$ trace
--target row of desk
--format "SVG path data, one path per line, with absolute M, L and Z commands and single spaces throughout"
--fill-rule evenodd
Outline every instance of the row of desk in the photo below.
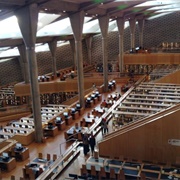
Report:
M 156 165 L 148 162 L 142 162 L 128 161 L 122 160 L 124 161 L 118 160 L 107 159 L 101 158 L 95 159 L 94 157 L 90 157 L 86 162 L 86 168 L 89 174 L 90 173 L 91 173 L 92 166 L 95 166 L 95 168 L 97 175 L 100 175 L 100 171 L 103 167 L 105 171 L 108 178 L 110 176 L 110 172 L 112 168 L 116 175 L 116 179 L 118 179 L 118 175 L 123 171 L 123 173 L 127 180 L 128 179 L 135 179 L 140 178 L 142 173 L 144 174 L 146 178 L 151 179 L 179 179 L 180 177 L 180 169 L 176 167 L 172 167 L 160 165 Z

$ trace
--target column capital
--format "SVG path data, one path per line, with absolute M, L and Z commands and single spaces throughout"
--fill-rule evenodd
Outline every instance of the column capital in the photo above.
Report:
M 98 18 L 99 24 L 101 31 L 102 36 L 105 37 L 106 37 L 108 33 L 109 21 L 109 15 L 105 15 L 107 16 L 102 16 Z

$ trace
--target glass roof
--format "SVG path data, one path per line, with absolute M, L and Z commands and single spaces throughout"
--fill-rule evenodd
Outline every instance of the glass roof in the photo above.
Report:
M 62 20 L 55 22 L 56 19 L 60 17 L 60 15 L 51 14 L 39 13 L 38 22 L 38 27 L 37 36 L 39 37 L 43 36 L 62 35 L 66 35 L 73 34 L 69 18 L 66 18 Z M 180 0 L 161 0 L 163 1 L 156 0 L 152 0 L 154 1 L 149 1 L 136 6 L 134 7 L 139 7 L 152 5 L 156 5 L 158 7 L 153 7 L 148 10 L 155 10 L 157 13 L 160 12 L 163 14 L 158 14 L 149 19 L 155 18 L 164 15 L 168 13 L 172 13 L 174 11 L 180 11 Z M 17 18 L 14 16 L 11 17 L 6 19 L 2 21 L 0 21 L 0 27 L 4 27 L 0 29 L 0 41 L 1 39 L 10 38 L 22 38 L 22 33 L 21 35 L 20 29 L 18 25 Z M 99 24 L 97 19 L 93 20 L 92 21 L 90 17 L 85 17 L 84 20 L 83 33 L 100 33 L 100 31 Z M 19 56 L 19 53 L 17 48 L 13 48 L 13 49 L 7 47 L 5 48 L 0 48 L 0 57 Z M 43 45 L 38 45 L 36 48 L 36 52 L 49 50 L 49 48 L 47 44 L 41 44 Z M 109 31 L 115 31 L 119 30 L 117 28 L 116 21 L 111 21 L 109 24 Z M 125 29 L 129 24 L 127 21 L 125 24 Z M 62 42 L 61 42 L 57 45 L 61 45 L 64 43 Z M 122 0 L 118 0 L 116 1 L 120 1 Z M 162 8 L 159 7 L 161 6 Z

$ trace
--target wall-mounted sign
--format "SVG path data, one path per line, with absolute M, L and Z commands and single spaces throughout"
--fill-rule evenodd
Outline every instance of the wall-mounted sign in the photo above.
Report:
M 180 146 L 180 139 L 169 139 L 168 142 L 168 144 L 175 146 Z

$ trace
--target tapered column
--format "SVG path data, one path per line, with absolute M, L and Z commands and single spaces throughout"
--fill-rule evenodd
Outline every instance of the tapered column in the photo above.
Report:
M 100 30 L 101 28 L 102 40 L 102 45 L 103 61 L 103 71 L 104 91 L 107 92 L 108 92 L 108 59 L 107 44 L 108 29 L 109 23 L 109 16 L 103 16 L 98 18 L 99 22 Z
M 76 59 L 77 68 L 78 82 L 79 100 L 80 103 L 82 107 L 85 107 L 84 96 L 84 82 L 83 65 L 82 47 L 82 34 L 84 19 L 84 12 L 82 11 L 77 13 L 76 13 L 70 16 L 70 20 L 72 28 L 75 41 Z
M 57 44 L 57 40 L 55 40 L 53 41 L 48 43 L 48 45 L 52 55 L 52 71 L 53 75 L 56 75 L 57 68 L 56 63 L 56 56 Z
M 124 24 L 125 22 L 124 17 L 120 17 L 117 19 L 117 23 L 119 34 L 119 53 L 118 57 L 119 71 L 120 72 L 122 73 L 124 68 L 123 69 L 124 65 Z
M 135 31 L 136 19 L 135 18 L 131 18 L 129 21 L 130 27 L 131 41 L 131 48 L 134 52 L 135 46 Z
M 69 40 L 72 51 L 73 57 L 73 62 L 72 63 L 74 67 L 74 70 L 76 70 L 76 65 L 77 67 L 76 60 L 76 56 L 75 45 L 75 41 L 76 40 L 73 39 Z
M 15 12 L 16 17 L 17 15 L 19 25 L 23 38 L 24 42 L 26 46 L 27 60 L 28 60 L 29 72 L 30 77 L 32 102 L 33 114 L 35 129 L 35 141 L 38 142 L 42 142 L 43 134 L 41 116 L 41 110 L 40 97 L 38 81 L 38 71 L 36 57 L 35 50 L 36 34 L 37 30 L 38 12 L 37 4 L 32 4 L 30 5 L 22 8 Z
M 26 48 L 25 44 L 21 44 L 23 45 L 19 45 L 18 48 L 20 55 L 20 62 L 23 75 L 25 83 L 26 84 L 30 83 L 29 70 L 28 62 L 27 57 Z M 31 106 L 31 100 L 30 96 L 26 96 L 26 102 L 29 107 Z M 22 100 L 22 97 L 21 98 Z
M 144 47 L 143 42 L 143 38 L 144 24 L 144 19 L 140 19 L 138 20 L 139 34 L 139 45 L 140 47 Z
M 87 48 L 88 54 L 88 60 L 89 64 L 92 64 L 92 36 L 91 36 L 87 38 L 86 41 Z
M 21 68 L 22 66 L 22 71 L 24 79 L 24 80 L 26 84 L 30 82 L 29 78 L 29 74 L 28 63 L 27 57 L 25 44 L 21 44 L 23 45 L 19 45 L 18 48 L 20 55 L 20 61 L 22 65 Z

